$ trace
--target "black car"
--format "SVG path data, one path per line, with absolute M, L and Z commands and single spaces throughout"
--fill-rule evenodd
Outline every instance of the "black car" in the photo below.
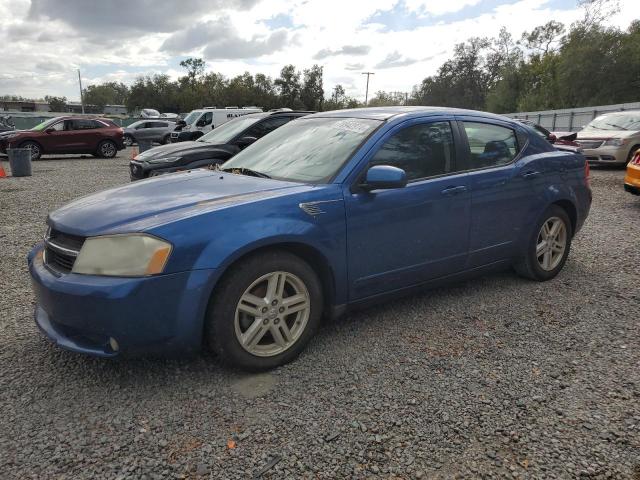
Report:
M 196 140 L 169 144 L 150 149 L 136 156 L 130 163 L 130 176 L 132 181 L 172 172 L 210 166 L 223 163 L 243 149 L 265 135 L 294 119 L 314 113 L 307 111 L 277 111 L 245 115 L 227 122 Z

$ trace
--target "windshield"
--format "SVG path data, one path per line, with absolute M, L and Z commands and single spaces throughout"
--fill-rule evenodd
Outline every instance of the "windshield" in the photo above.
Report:
M 199 138 L 197 141 L 218 144 L 225 144 L 229 142 L 238 134 L 264 117 L 262 115 L 257 118 L 253 116 L 245 116 L 236 118 L 225 123 Z
M 587 128 L 592 128 L 602 130 L 640 130 L 640 112 L 620 112 L 622 113 L 609 114 L 601 116 L 595 119 L 587 125 Z
M 200 115 L 203 112 L 195 111 L 190 113 L 184 118 L 184 122 L 189 125 L 193 123 Z
M 57 117 L 42 122 L 31 129 L 33 131 L 42 131 L 44 130 L 54 123 L 55 123 L 60 120 L 61 117 Z
M 303 118 L 287 124 L 270 133 L 254 144 L 248 147 L 224 164 L 224 169 L 249 169 L 277 179 L 314 183 L 326 182 L 334 176 L 355 150 L 382 122 L 377 120 L 349 118 Z

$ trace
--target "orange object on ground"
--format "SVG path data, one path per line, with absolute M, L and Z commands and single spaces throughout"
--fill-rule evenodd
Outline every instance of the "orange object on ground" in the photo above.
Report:
M 135 159 L 133 158 L 138 155 L 138 149 L 137 147 L 133 147 L 131 149 L 131 153 L 130 158 L 131 160 Z
M 0 178 L 6 178 L 7 176 L 7 175 L 2 165 L 2 163 L 0 160 Z
M 634 156 L 632 160 L 628 163 L 624 180 L 624 186 L 625 190 L 636 195 L 640 195 L 640 150 Z

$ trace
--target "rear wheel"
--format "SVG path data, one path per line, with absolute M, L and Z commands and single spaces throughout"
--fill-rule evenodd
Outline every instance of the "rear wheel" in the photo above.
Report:
M 31 160 L 37 160 L 41 157 L 42 153 L 42 149 L 40 145 L 36 142 L 32 141 L 26 141 L 21 144 L 20 144 L 19 148 L 26 148 L 31 150 Z
M 225 277 L 214 293 L 207 316 L 206 335 L 209 345 L 225 363 L 252 371 L 270 369 L 289 362 L 299 355 L 313 335 L 319 323 L 322 312 L 322 289 L 317 276 L 311 267 L 296 256 L 283 252 L 275 251 L 249 258 L 233 268 Z
M 545 281 L 554 278 L 563 267 L 569 254 L 573 232 L 570 220 L 565 210 L 555 204 L 547 209 L 538 222 L 528 241 L 525 254 L 515 265 L 516 271 L 523 276 L 538 281 Z
M 123 138 L 123 142 L 125 146 L 130 147 L 134 142 L 134 137 L 129 134 L 125 134 Z
M 97 151 L 97 155 L 103 158 L 112 158 L 116 156 L 117 152 L 117 146 L 113 141 L 109 140 L 103 140 L 98 146 Z
M 161 143 L 164 145 L 171 143 L 171 138 L 169 133 L 162 138 Z

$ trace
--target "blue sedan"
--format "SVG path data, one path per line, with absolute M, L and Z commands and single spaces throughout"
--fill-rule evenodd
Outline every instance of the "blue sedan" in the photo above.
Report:
M 81 198 L 49 214 L 45 240 L 31 251 L 28 261 L 37 300 L 35 319 L 42 332 L 61 348 L 107 358 L 127 353 L 192 352 L 207 343 L 225 363 L 251 370 L 270 369 L 295 359 L 312 337 L 322 318 L 406 292 L 418 286 L 431 286 L 508 266 L 533 281 L 553 279 L 565 265 L 573 238 L 587 217 L 591 202 L 588 167 L 582 154 L 557 150 L 527 126 L 504 117 L 474 111 L 423 107 L 392 107 L 323 112 L 291 122 L 251 145 L 217 170 L 194 170 L 150 179 Z

